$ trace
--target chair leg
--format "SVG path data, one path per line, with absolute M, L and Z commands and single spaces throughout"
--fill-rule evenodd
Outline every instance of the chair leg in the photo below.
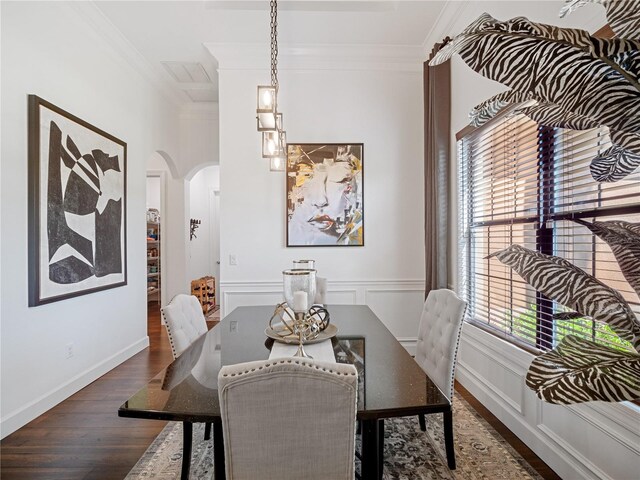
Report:
M 423 414 L 419 414 L 418 416 L 419 420 L 419 423 L 421 431 L 425 432 L 426 430 L 426 426 L 425 415 Z
M 379 475 L 381 479 L 383 475 L 384 463 L 384 419 L 379 419 L 379 438 L 378 442 L 379 446 Z
M 181 480 L 189 480 L 192 446 L 192 428 L 193 426 L 191 422 L 183 421 L 183 452 L 181 470 Z
M 204 440 L 207 441 L 211 439 L 211 432 L 212 424 L 208 422 L 205 425 L 205 427 Z
M 451 409 L 443 413 L 444 435 L 446 453 L 448 466 L 450 470 L 456 470 L 456 464 L 454 447 L 453 430 L 453 420 L 452 411 Z

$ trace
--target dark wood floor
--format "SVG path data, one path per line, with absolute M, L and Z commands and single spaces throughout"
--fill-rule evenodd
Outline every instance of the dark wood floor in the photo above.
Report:
M 167 422 L 122 418 L 117 417 L 117 411 L 121 404 L 141 388 L 173 359 L 166 333 L 161 324 L 158 309 L 150 305 L 149 328 L 150 347 L 139 353 L 63 402 L 4 439 L 0 444 L 0 475 L 2 479 L 123 479 Z
M 476 411 L 505 439 L 543 478 L 549 480 L 563 480 L 545 463 L 496 417 L 474 397 L 461 385 L 456 380 L 455 388 Z
M 161 326 L 158 308 L 150 305 L 148 322 L 149 328 L 150 348 L 144 350 L 0 442 L 0 477 L 5 480 L 18 479 L 74 480 L 79 479 L 123 479 L 164 426 L 166 422 L 118 418 L 116 411 L 122 403 L 141 388 L 173 359 L 166 333 Z M 513 434 L 461 386 L 457 385 L 457 389 L 480 414 L 546 479 L 560 478 Z

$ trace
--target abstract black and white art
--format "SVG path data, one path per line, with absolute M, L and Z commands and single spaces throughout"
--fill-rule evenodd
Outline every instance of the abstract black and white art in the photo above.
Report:
M 34 95 L 29 95 L 29 306 L 36 306 L 127 284 L 126 257 L 126 143 Z

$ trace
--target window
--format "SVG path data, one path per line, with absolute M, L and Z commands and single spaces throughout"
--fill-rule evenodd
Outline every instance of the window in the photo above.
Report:
M 564 335 L 571 334 L 620 348 L 630 348 L 629 344 L 613 334 L 609 327 L 588 318 L 554 321 L 553 315 L 565 309 L 533 289 L 511 269 L 494 258 L 486 259 L 487 255 L 516 244 L 545 253 L 563 257 L 621 293 L 636 313 L 640 314 L 640 301 L 622 275 L 609 246 L 573 219 L 589 221 L 622 220 L 640 223 L 640 172 L 635 172 L 616 183 L 598 183 L 590 176 L 589 165 L 592 158 L 609 147 L 610 143 L 606 129 L 578 131 L 542 127 L 521 114 L 506 112 L 458 141 L 460 218 L 460 273 L 462 293 L 468 301 L 467 320 L 516 343 L 541 350 L 548 350 L 558 343 Z

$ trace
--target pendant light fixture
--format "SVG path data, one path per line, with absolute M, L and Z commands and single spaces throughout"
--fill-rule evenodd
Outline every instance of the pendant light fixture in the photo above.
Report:
M 258 85 L 257 90 L 257 130 L 262 134 L 262 158 L 270 158 L 270 170 L 275 171 L 283 171 L 286 154 L 286 133 L 283 129 L 283 115 L 277 109 L 277 98 L 279 88 L 277 66 L 278 49 L 277 38 L 277 0 L 270 0 L 270 27 L 271 33 L 270 38 L 271 60 L 271 85 Z

